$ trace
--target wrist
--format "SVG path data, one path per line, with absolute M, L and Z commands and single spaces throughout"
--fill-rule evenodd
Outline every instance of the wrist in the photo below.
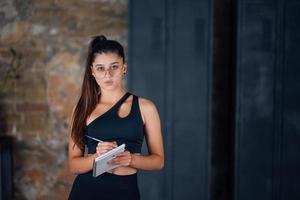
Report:
M 131 159 L 130 166 L 134 168 L 135 168 L 136 164 L 136 161 L 138 154 L 133 154 L 135 153 L 131 154 Z

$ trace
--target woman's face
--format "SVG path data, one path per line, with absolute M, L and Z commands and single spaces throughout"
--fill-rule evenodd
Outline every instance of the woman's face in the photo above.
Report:
M 122 80 L 124 72 L 126 72 L 127 68 L 127 64 L 123 62 L 123 58 L 118 55 L 119 54 L 113 53 L 100 53 L 102 54 L 97 54 L 93 63 L 92 64 L 91 69 L 92 67 L 92 73 L 95 78 L 96 81 L 102 90 L 113 90 L 117 88 L 122 86 Z

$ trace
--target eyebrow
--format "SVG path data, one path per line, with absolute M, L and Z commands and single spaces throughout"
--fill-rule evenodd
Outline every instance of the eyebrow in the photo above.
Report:
M 119 62 L 113 62 L 109 65 L 118 64 L 119 64 Z M 102 64 L 97 64 L 94 66 L 105 66 Z

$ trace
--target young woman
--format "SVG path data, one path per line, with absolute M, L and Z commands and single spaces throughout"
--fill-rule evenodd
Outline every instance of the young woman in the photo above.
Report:
M 71 116 L 69 146 L 69 167 L 72 173 L 77 174 L 69 196 L 69 200 L 86 199 L 117 200 L 118 199 L 127 200 L 135 200 L 140 199 L 140 194 L 137 181 L 137 173 L 138 169 L 149 170 L 159 170 L 163 168 L 164 164 L 164 153 L 159 114 L 154 103 L 148 99 L 139 97 L 129 92 L 123 87 L 122 81 L 128 69 L 125 59 L 123 47 L 116 41 L 106 39 L 103 35 L 94 37 L 90 43 L 87 57 L 84 77 L 81 91 L 81 95 L 77 104 L 74 108 Z M 113 159 L 111 163 L 120 164 L 120 166 L 101 175 L 95 178 L 92 175 L 92 167 L 94 159 L 99 156 L 123 143 L 126 143 L 126 150 Z M 144 135 L 146 139 L 149 155 L 142 155 L 141 151 Z M 88 138 L 87 135 L 104 141 L 99 143 Z M 88 152 L 84 153 L 86 144 Z

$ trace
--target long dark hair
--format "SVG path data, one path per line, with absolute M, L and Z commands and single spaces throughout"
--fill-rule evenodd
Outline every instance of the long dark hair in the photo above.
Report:
M 107 40 L 105 36 L 101 35 L 93 37 L 89 44 L 88 53 L 85 65 L 85 71 L 82 85 L 81 90 L 81 94 L 73 113 L 72 118 L 71 132 L 71 136 L 75 144 L 83 151 L 84 151 L 86 128 L 86 122 L 87 118 L 92 112 L 95 108 L 98 103 L 99 99 L 99 95 L 101 94 L 100 88 L 92 74 L 91 66 L 94 61 L 97 54 L 106 53 L 115 53 L 123 59 L 123 62 L 125 62 L 125 58 L 124 51 L 122 45 L 118 42 L 114 40 Z

